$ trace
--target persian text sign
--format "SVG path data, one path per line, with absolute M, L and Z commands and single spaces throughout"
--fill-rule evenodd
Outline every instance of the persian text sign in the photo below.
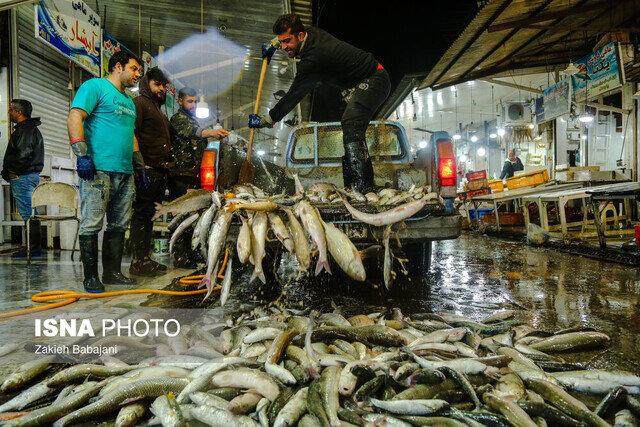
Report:
M 580 102 L 585 100 L 585 95 L 592 99 L 618 88 L 624 83 L 623 70 L 619 54 L 617 43 L 612 42 L 589 54 L 575 62 L 582 75 L 586 75 L 591 79 L 587 80 L 581 78 L 576 75 L 572 76 L 572 83 L 575 100 Z
M 106 76 L 108 73 L 108 64 L 109 60 L 114 54 L 123 50 L 132 53 L 126 46 L 122 44 L 113 36 L 105 30 L 102 33 L 102 48 L 101 52 L 102 62 L 101 69 L 102 67 L 102 76 Z
M 100 77 L 100 62 L 101 38 L 100 17 L 81 0 L 39 0 L 35 7 L 35 36 L 40 39 L 94 75 Z

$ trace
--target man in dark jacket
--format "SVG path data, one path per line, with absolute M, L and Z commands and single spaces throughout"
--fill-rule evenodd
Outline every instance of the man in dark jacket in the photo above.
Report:
M 153 277 L 162 274 L 167 270 L 165 266 L 151 259 L 149 255 L 151 247 L 153 226 L 152 217 L 155 211 L 155 203 L 161 203 L 167 187 L 169 171 L 173 164 L 171 149 L 170 130 L 169 121 L 160 108 L 164 104 L 166 97 L 166 86 L 170 81 L 159 68 L 155 67 L 149 70 L 139 83 L 139 96 L 134 99 L 137 115 L 136 119 L 135 134 L 143 160 L 143 164 L 136 172 L 136 194 L 133 206 L 133 211 L 131 227 L 131 240 L 133 244 L 133 257 L 130 268 L 130 274 Z
M 277 37 L 281 48 L 292 58 L 299 59 L 296 76 L 289 90 L 265 116 L 250 115 L 249 126 L 254 128 L 271 127 L 275 122 L 279 121 L 301 101 L 304 96 L 320 84 L 330 84 L 352 91 L 347 98 L 347 105 L 342 117 L 343 142 L 345 154 L 342 159 L 344 185 L 364 193 L 374 189 L 373 169 L 366 142 L 365 134 L 369 122 L 378 108 L 388 96 L 390 89 L 389 73 L 376 60 L 373 55 L 344 42 L 317 28 L 305 28 L 298 16 L 294 14 L 287 14 L 278 18 L 273 27 L 273 32 Z M 264 57 L 270 58 L 275 48 L 270 48 L 263 53 Z
M 221 129 L 204 129 L 195 117 L 197 91 L 192 88 L 186 87 L 179 90 L 178 101 L 180 108 L 171 118 L 170 122 L 172 134 L 171 139 L 174 162 L 169 183 L 169 190 L 170 198 L 174 199 L 184 194 L 190 189 L 200 188 L 199 172 L 203 153 L 208 143 L 207 138 L 221 139 L 228 135 L 228 131 Z M 191 238 L 187 233 L 183 233 L 175 243 L 173 266 L 181 268 L 195 268 L 200 257 L 199 253 L 191 250 Z
M 2 177 L 10 183 L 11 190 L 19 212 L 23 220 L 27 221 L 32 215 L 31 199 L 33 191 L 39 182 L 39 175 L 43 168 L 44 158 L 44 144 L 42 135 L 38 128 L 41 123 L 40 118 L 31 118 L 32 106 L 29 101 L 21 99 L 15 99 L 10 102 L 9 111 L 10 120 L 15 123 L 14 128 L 8 143 L 3 162 Z M 31 250 L 31 257 L 41 256 L 40 227 L 39 221 L 33 221 L 30 228 L 30 235 L 31 248 L 24 248 L 11 255 L 15 258 L 23 258 L 27 256 L 27 250 Z
M 171 179 L 169 185 L 170 197 L 173 199 L 185 194 L 188 189 L 200 188 L 199 174 L 202 155 L 207 145 L 207 138 L 220 139 L 225 137 L 230 133 L 223 129 L 204 129 L 195 117 L 197 91 L 192 88 L 186 87 L 179 90 L 178 101 L 180 108 L 171 118 L 170 122 L 172 134 L 171 139 L 174 162 L 174 166 L 171 170 Z
M 510 178 L 514 176 L 515 172 L 524 170 L 524 167 L 519 157 L 517 157 L 514 149 L 510 149 L 508 152 L 508 158 L 506 159 L 501 172 L 500 179 Z

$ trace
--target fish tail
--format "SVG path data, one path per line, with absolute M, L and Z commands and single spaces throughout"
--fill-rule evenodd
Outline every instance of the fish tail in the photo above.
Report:
M 255 267 L 252 275 L 250 279 L 250 283 L 254 281 L 257 277 L 258 278 L 263 282 L 261 283 L 266 284 L 266 278 L 262 269 L 256 268 Z
M 209 275 L 205 275 L 198 286 L 199 290 L 200 289 L 204 287 L 207 287 L 207 289 L 209 288 L 211 281 L 211 276 Z
M 327 271 L 330 274 L 332 274 L 328 260 L 324 259 L 326 260 L 319 259 L 316 266 L 315 274 L 316 276 L 320 274 L 320 273 L 323 269 Z

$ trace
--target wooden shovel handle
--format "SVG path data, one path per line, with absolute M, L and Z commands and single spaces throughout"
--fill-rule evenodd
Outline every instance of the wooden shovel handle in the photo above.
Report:
M 261 102 L 264 83 L 268 66 L 268 61 L 265 57 L 262 62 L 262 66 L 259 80 L 257 92 L 256 99 L 254 107 L 254 114 L 258 114 L 259 112 Z M 250 162 L 252 158 L 252 148 L 254 140 L 255 134 L 255 128 L 251 128 L 250 130 L 248 146 L 247 147 L 247 160 Z

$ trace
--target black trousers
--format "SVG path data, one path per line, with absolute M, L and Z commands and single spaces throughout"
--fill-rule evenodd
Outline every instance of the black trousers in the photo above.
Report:
M 197 261 L 201 261 L 202 257 L 199 251 L 191 251 L 191 243 L 192 233 L 183 233 L 177 240 L 174 246 L 173 257 L 173 262 L 174 266 L 182 268 L 187 268 L 191 267 L 195 268 Z M 187 190 L 200 188 L 200 180 L 196 177 L 181 175 L 173 175 L 169 177 L 169 189 L 170 199 L 172 200 L 185 194 Z
M 379 107 L 386 99 L 390 92 L 390 80 L 387 71 L 383 69 L 377 71 L 370 77 L 362 81 L 355 89 L 348 103 L 341 119 L 341 123 L 343 131 L 343 142 L 346 156 L 343 160 L 343 176 L 346 186 L 360 183 L 364 188 L 373 186 L 373 170 L 366 142 L 366 130 L 370 121 Z
M 151 185 L 146 189 L 142 189 L 136 181 L 136 195 L 133 204 L 133 211 L 131 223 L 131 241 L 133 245 L 133 255 L 134 259 L 139 260 L 149 255 L 152 241 L 153 229 L 153 225 L 152 218 L 155 212 L 155 203 L 162 203 L 167 187 L 169 174 L 168 170 L 159 168 L 145 169 Z

